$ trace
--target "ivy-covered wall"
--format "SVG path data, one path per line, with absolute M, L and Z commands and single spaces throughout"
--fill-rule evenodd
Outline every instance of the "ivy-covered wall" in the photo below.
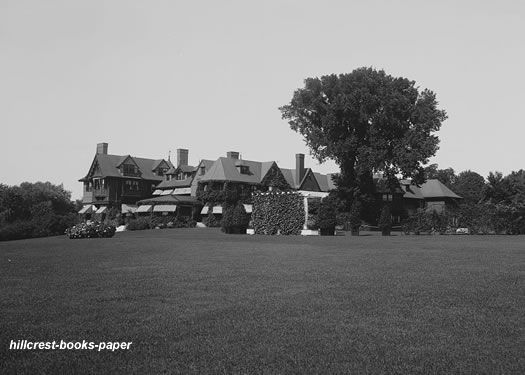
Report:
M 269 187 L 275 188 L 283 191 L 290 190 L 291 188 L 281 171 L 277 164 L 273 163 L 271 167 L 266 174 L 261 182 L 261 190 L 267 191 Z
M 246 204 L 250 204 L 251 202 L 252 185 L 235 182 L 219 182 L 211 181 L 209 182 L 199 183 L 199 187 L 197 191 L 197 198 L 205 205 L 219 205 L 226 203 L 234 204 L 238 202 Z
M 295 192 L 269 192 L 267 193 L 255 193 L 253 196 L 253 203 L 252 220 L 253 228 L 256 234 L 265 234 L 274 235 L 279 233 L 285 235 L 297 235 L 301 233 L 305 219 L 303 196 Z

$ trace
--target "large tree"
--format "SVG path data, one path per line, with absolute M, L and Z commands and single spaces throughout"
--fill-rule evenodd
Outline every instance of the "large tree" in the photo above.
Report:
M 457 177 L 455 183 L 451 187 L 453 191 L 464 199 L 463 203 L 472 203 L 474 204 L 479 202 L 483 199 L 485 188 L 485 179 L 479 174 L 472 171 L 468 170 L 460 173 Z
M 424 166 L 438 149 L 439 138 L 434 134 L 440 129 L 442 123 L 447 117 L 445 111 L 439 109 L 435 94 L 427 89 L 420 91 L 415 82 L 405 78 L 398 78 L 388 75 L 383 71 L 370 68 L 359 68 L 348 74 L 328 75 L 317 78 L 306 78 L 304 87 L 296 90 L 289 104 L 281 107 L 282 117 L 288 121 L 292 129 L 302 135 L 312 154 L 320 163 L 330 158 L 340 166 L 341 172 L 337 184 L 340 189 L 345 189 L 348 194 L 371 189 L 372 172 L 382 172 L 392 182 L 396 181 L 396 175 L 414 179 L 418 184 L 424 181 Z

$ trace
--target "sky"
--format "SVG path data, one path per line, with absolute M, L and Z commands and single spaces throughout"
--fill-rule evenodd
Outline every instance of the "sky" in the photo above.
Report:
M 305 165 L 325 173 L 339 170 L 332 161 L 320 165 L 310 157 L 302 137 L 291 129 L 277 108 L 290 102 L 293 92 L 304 85 L 304 78 L 343 73 L 365 66 L 385 70 L 389 75 L 406 77 L 435 92 L 440 106 L 449 116 L 438 133 L 441 148 L 431 160 L 442 168 L 452 167 L 456 172 L 471 169 L 486 177 L 490 171 L 508 172 L 525 168 L 523 108 L 525 104 L 525 2 L 516 0 L 482 1 L 285 1 L 242 1 L 28 0 L 0 0 L 0 183 L 15 185 L 24 181 L 62 183 L 75 199 L 82 196 L 82 184 L 77 180 L 87 174 L 98 142 L 108 142 L 110 154 L 166 159 L 179 148 L 189 148 L 189 164 L 196 165 L 200 159 L 215 159 L 229 151 L 239 151 L 244 159 L 264 161 L 276 160 L 281 167 L 294 167 L 296 153 L 306 153 Z

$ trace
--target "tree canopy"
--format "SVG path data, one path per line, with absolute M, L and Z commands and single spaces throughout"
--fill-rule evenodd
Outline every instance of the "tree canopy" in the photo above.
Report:
M 452 186 L 452 190 L 457 194 L 463 198 L 465 203 L 477 203 L 484 199 L 485 183 L 485 179 L 479 174 L 470 170 L 460 172 Z
M 440 129 L 442 123 L 447 117 L 445 111 L 439 109 L 435 94 L 427 89 L 420 91 L 415 82 L 405 78 L 388 76 L 384 71 L 371 68 L 359 68 L 348 74 L 328 75 L 317 78 L 306 78 L 304 87 L 296 90 L 289 104 L 279 108 L 284 119 L 288 120 L 290 127 L 302 135 L 312 154 L 320 163 L 331 158 L 341 167 L 341 174 L 337 185 L 355 192 L 355 188 L 368 189 L 373 172 L 382 172 L 390 180 L 396 180 L 395 176 L 400 174 L 417 182 L 424 182 L 424 166 L 438 149 L 439 138 L 434 134 Z

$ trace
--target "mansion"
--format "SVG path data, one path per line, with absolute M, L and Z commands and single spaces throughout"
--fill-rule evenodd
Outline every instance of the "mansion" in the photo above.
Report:
M 295 169 L 282 168 L 274 161 L 254 161 L 241 159 L 239 152 L 229 151 L 225 156 L 214 159 L 203 159 L 195 166 L 190 166 L 188 162 L 189 151 L 185 149 L 177 149 L 175 165 L 170 160 L 141 158 L 129 155 L 116 155 L 108 154 L 108 143 L 98 143 L 96 153 L 86 175 L 78 181 L 83 183 L 83 207 L 78 213 L 83 214 L 103 214 L 110 208 L 114 208 L 123 213 L 173 214 L 195 218 L 211 213 L 222 214 L 221 205 L 205 205 L 201 198 L 214 191 L 219 192 L 232 187 L 241 196 L 246 197 L 245 211 L 251 212 L 250 197 L 252 192 L 276 189 L 299 191 L 305 198 L 314 197 L 325 197 L 335 186 L 331 174 L 320 174 L 304 166 L 304 154 L 295 154 Z M 447 204 L 453 204 L 461 198 L 437 180 L 429 180 L 419 187 L 411 184 L 409 180 L 401 180 L 399 189 L 393 193 L 387 190 L 378 189 L 378 199 L 388 202 L 398 202 L 410 212 L 421 207 L 429 207 L 441 211 Z

